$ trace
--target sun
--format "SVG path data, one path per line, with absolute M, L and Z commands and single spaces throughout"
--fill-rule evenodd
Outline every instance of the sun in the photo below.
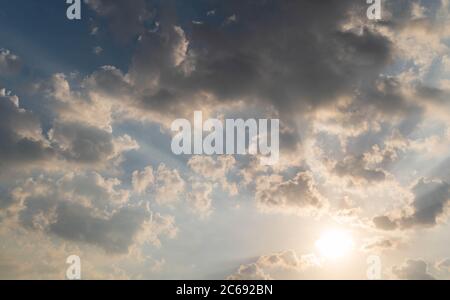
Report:
M 320 238 L 315 245 L 322 257 L 334 260 L 345 256 L 350 253 L 354 245 L 352 237 L 350 233 L 346 231 L 340 230 L 331 230 L 322 234 Z

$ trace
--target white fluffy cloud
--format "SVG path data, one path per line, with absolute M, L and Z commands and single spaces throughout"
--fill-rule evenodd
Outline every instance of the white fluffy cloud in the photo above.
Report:
M 166 205 L 170 206 L 173 205 L 179 201 L 186 187 L 186 184 L 184 180 L 180 175 L 178 170 L 168 168 L 166 165 L 162 164 L 158 168 L 156 174 L 156 202 L 161 205 Z

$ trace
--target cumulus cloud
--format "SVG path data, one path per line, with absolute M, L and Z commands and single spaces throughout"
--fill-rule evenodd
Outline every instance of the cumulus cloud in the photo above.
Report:
M 187 187 L 187 185 L 177 169 L 171 169 L 162 163 L 154 170 L 152 166 L 148 166 L 142 171 L 137 170 L 132 173 L 132 184 L 134 192 L 139 195 L 143 195 L 150 191 L 154 194 L 156 203 L 163 206 L 168 206 L 173 208 L 175 204 L 177 204 L 181 198 Z
M 42 96 L 50 102 L 43 102 L 48 105 L 49 114 L 51 127 L 44 138 L 53 154 L 52 158 L 60 162 L 66 162 L 78 167 L 103 168 L 110 162 L 119 160 L 124 152 L 139 149 L 138 143 L 128 135 L 115 136 L 112 129 L 111 105 L 92 95 L 73 90 L 68 78 L 63 74 L 55 74 L 48 80 L 35 83 L 32 87 L 32 94 Z M 41 125 L 35 116 L 36 122 L 35 131 L 39 130 Z
M 153 172 L 153 168 L 151 166 L 147 166 L 142 172 L 136 171 L 133 172 L 132 177 L 132 183 L 134 191 L 139 194 L 143 194 L 147 189 L 147 188 L 153 184 L 155 180 Z
M 234 157 L 230 156 L 223 156 L 215 158 L 204 156 L 194 156 L 187 163 L 194 175 L 189 178 L 189 183 L 191 187 L 191 192 L 189 193 L 187 201 L 191 211 L 197 214 L 203 218 L 210 216 L 214 209 L 212 203 L 212 191 L 219 185 L 223 191 L 227 192 L 231 196 L 236 196 L 238 192 L 237 184 L 229 181 L 228 177 L 235 166 L 236 161 Z
M 373 221 L 376 227 L 385 230 L 395 230 L 397 227 L 397 223 L 387 216 L 378 216 L 374 218 Z
M 216 159 L 208 156 L 194 156 L 188 161 L 188 165 L 195 174 L 205 180 L 220 184 L 223 190 L 228 192 L 232 197 L 238 193 L 238 189 L 236 183 L 230 182 L 227 178 L 230 172 L 235 166 L 236 161 L 233 156 L 221 156 Z
M 437 225 L 439 218 L 444 216 L 446 208 L 450 199 L 450 187 L 448 183 L 438 180 L 432 180 L 432 181 L 421 178 L 412 189 L 414 196 L 414 198 L 410 206 L 399 212 L 400 216 L 379 216 L 374 218 L 374 222 L 377 227 L 384 230 L 405 229 L 409 229 L 415 227 L 432 227 Z
M 426 262 L 422 260 L 407 260 L 403 265 L 399 266 L 395 266 L 392 268 L 392 272 L 398 279 L 409 280 L 431 280 L 436 279 L 428 272 L 428 267 Z
M 315 264 L 314 262 L 315 258 L 313 255 L 305 255 L 299 257 L 295 251 L 291 250 L 286 250 L 280 252 L 262 256 L 257 260 L 257 264 L 262 267 L 269 268 L 278 268 L 300 270 L 309 267 Z
M 273 279 L 269 272 L 275 270 L 293 270 L 298 272 L 313 266 L 317 265 L 317 260 L 314 255 L 305 255 L 299 257 L 295 251 L 291 250 L 286 250 L 279 252 L 261 256 L 253 263 L 241 265 L 235 273 L 227 277 L 228 280 L 269 280 Z
M 95 88 L 80 91 L 73 88 L 74 83 L 70 82 L 70 78 L 64 74 L 58 73 L 51 76 L 48 80 L 36 82 L 32 88 L 32 93 L 39 96 L 43 96 L 49 101 L 48 105 L 50 110 L 49 114 L 55 117 L 56 120 L 61 123 L 82 123 L 85 127 L 87 125 L 108 131 L 112 131 L 112 112 L 113 106 L 110 101 L 106 101 L 100 97 L 95 92 Z M 89 76 L 81 85 L 89 86 Z M 116 86 L 112 83 L 111 87 Z
M 399 246 L 400 242 L 400 240 L 395 238 L 387 238 L 379 237 L 367 241 L 362 247 L 362 250 L 365 251 L 369 252 L 374 251 L 382 251 L 395 249 Z
M 256 263 L 251 263 L 253 264 L 241 265 L 239 268 L 236 273 L 227 277 L 227 280 L 271 280 L 272 278 L 261 269 Z
M 208 217 L 212 212 L 213 208 L 212 205 L 212 201 L 211 194 L 213 190 L 213 185 L 209 183 L 203 182 L 192 182 L 192 190 L 189 194 L 187 200 L 191 211 L 199 215 L 204 218 Z
M 46 161 L 51 160 L 54 155 L 55 151 L 43 134 L 39 119 L 31 112 L 21 108 L 19 102 L 19 98 L 4 89 L 0 89 L 0 122 L 1 126 L 0 133 L 0 154 L 2 162 L 2 173 L 6 171 L 13 166 L 16 167 L 27 167 L 33 164 Z
M 446 259 L 445 259 L 437 263 L 437 268 L 440 270 L 450 273 L 450 259 L 448 258 Z
M 17 221 L 25 228 L 55 235 L 65 240 L 95 245 L 110 253 L 126 254 L 133 245 L 146 242 L 157 245 L 161 244 L 159 238 L 161 235 L 173 237 L 177 230 L 172 217 L 167 217 L 152 213 L 145 205 L 129 203 L 129 196 L 130 192 L 119 188 L 120 180 L 113 178 L 107 179 L 96 173 L 88 173 L 84 174 L 68 174 L 59 179 L 44 178 L 30 179 L 12 192 L 15 198 L 15 210 L 17 214 Z
M 156 202 L 161 205 L 166 205 L 171 206 L 179 201 L 180 197 L 185 190 L 186 184 L 184 180 L 180 175 L 178 170 L 168 168 L 166 165 L 162 164 L 157 168 L 156 181 Z
M 310 172 L 299 172 L 296 176 L 289 180 L 284 180 L 282 176 L 276 175 L 261 176 L 256 179 L 256 184 L 255 199 L 257 207 L 264 212 L 278 212 L 305 215 L 315 215 L 319 214 L 328 207 L 328 201 L 318 192 L 314 178 Z
M 110 132 L 93 127 L 86 126 L 79 123 L 68 123 L 64 124 L 56 124 L 54 128 L 49 132 L 50 140 L 56 144 L 60 153 L 67 161 L 71 161 L 82 164 L 89 164 L 102 163 L 120 155 L 124 151 L 135 149 L 138 147 L 137 142 L 133 140 L 128 136 L 124 136 L 120 139 L 115 139 Z

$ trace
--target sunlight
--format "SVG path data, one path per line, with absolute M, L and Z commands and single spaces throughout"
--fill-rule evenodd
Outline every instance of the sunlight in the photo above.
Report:
M 353 240 L 351 236 L 348 232 L 340 230 L 331 230 L 322 234 L 320 238 L 316 243 L 316 247 L 321 255 L 325 258 L 330 259 L 337 259 L 342 257 L 348 254 L 352 250 L 353 246 Z

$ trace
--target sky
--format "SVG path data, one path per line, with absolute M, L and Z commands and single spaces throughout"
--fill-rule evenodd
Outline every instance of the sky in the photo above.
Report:
M 82 279 L 450 279 L 450 167 L 450 0 L 382 0 L 380 20 L 367 17 L 368 4 L 363 0 L 266 0 L 262 1 L 238 0 L 82 0 L 80 20 L 68 20 L 66 12 L 69 6 L 64 0 L 0 0 L 0 279 L 66 279 L 69 256 L 80 257 Z M 173 120 L 181 119 L 193 120 L 195 110 L 202 112 L 204 119 L 277 119 L 280 123 L 280 158 L 274 165 L 261 166 L 259 155 L 175 155 L 171 149 Z

